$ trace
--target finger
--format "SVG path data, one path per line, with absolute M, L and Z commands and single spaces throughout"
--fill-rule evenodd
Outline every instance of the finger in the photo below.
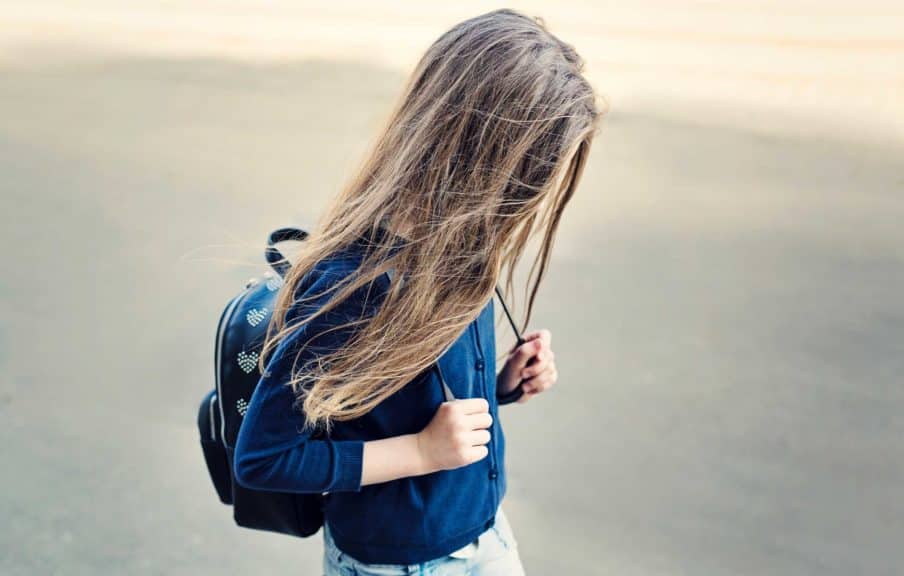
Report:
M 545 386 L 543 383 L 536 383 L 530 387 L 525 389 L 525 394 L 532 396 L 534 396 L 546 390 L 549 386 Z
M 542 353 L 538 355 L 539 361 L 524 367 L 520 372 L 520 377 L 522 380 L 531 378 L 545 371 L 549 370 L 552 365 L 553 359 L 551 350 L 546 354 Z
M 491 435 L 488 430 L 475 430 L 468 435 L 468 439 L 469 443 L 473 446 L 477 446 L 484 445 L 490 442 Z
M 487 400 L 483 398 L 469 398 L 467 399 L 462 399 L 454 401 L 463 412 L 465 414 L 476 414 L 488 412 L 489 408 L 489 405 Z
M 492 425 L 493 417 L 487 412 L 481 413 L 469 415 L 467 423 L 470 429 L 474 430 L 488 428 Z
M 525 334 L 523 337 L 526 341 L 531 341 L 537 339 L 539 339 L 548 345 L 552 344 L 551 343 L 551 332 L 547 329 L 542 329 Z
M 472 446 L 466 453 L 468 460 L 472 463 L 480 460 L 484 458 L 488 455 L 489 451 L 486 445 Z
M 528 364 L 531 358 L 535 356 L 542 348 L 542 341 L 535 339 L 518 346 L 514 354 L 512 362 L 519 370 Z
M 551 387 L 555 382 L 557 374 L 553 368 L 522 383 L 526 392 L 536 393 L 541 392 Z
M 532 398 L 543 392 L 550 387 L 547 385 L 542 385 L 540 386 L 536 386 L 529 389 L 525 393 L 528 397 Z

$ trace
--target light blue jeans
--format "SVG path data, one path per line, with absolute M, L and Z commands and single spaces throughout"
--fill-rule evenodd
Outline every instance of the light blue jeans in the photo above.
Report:
M 324 541 L 324 551 L 323 568 L 324 576 L 399 576 L 403 575 L 456 576 L 524 576 L 524 570 L 522 566 L 513 532 L 501 507 L 497 511 L 494 526 L 486 530 L 473 542 L 451 554 L 424 563 L 407 565 L 395 564 L 365 564 L 344 553 L 336 547 L 325 522 L 323 529 Z

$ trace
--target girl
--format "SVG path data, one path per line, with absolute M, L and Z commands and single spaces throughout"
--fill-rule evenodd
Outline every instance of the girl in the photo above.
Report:
M 578 185 L 600 117 L 593 89 L 582 75 L 583 62 L 572 47 L 549 33 L 542 21 L 504 8 L 464 21 L 443 34 L 422 57 L 359 174 L 336 199 L 305 243 L 280 292 L 261 358 L 262 377 L 251 399 L 237 440 L 234 461 L 236 481 L 253 489 L 324 494 L 324 571 L 327 575 L 412 574 L 523 575 L 514 536 L 500 505 L 506 491 L 503 432 L 497 406 L 521 385 L 523 403 L 552 386 L 558 378 L 548 330 L 529 333 L 509 354 L 497 375 L 493 294 L 503 268 L 507 269 L 506 289 L 511 294 L 513 270 L 534 232 L 543 230 L 542 246 L 530 272 L 540 265 L 530 296 L 525 323 L 529 321 L 537 289 L 545 271 L 561 214 Z

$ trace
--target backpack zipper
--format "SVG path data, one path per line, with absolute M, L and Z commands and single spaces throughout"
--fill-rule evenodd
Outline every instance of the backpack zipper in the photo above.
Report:
M 224 328 L 228 325 L 238 305 L 244 297 L 257 282 L 247 284 L 245 289 L 233 299 L 224 312 L 219 323 L 217 331 L 217 342 L 215 352 L 216 376 L 216 382 L 217 396 L 222 398 L 221 381 L 222 347 L 225 336 Z M 218 401 L 218 405 L 221 419 L 220 425 L 221 431 L 221 438 L 224 445 L 227 445 L 225 430 L 226 421 L 223 403 Z
M 215 392 L 211 397 L 209 403 L 210 440 L 215 441 L 216 439 L 216 432 L 214 412 L 214 403 L 217 399 L 217 395 Z

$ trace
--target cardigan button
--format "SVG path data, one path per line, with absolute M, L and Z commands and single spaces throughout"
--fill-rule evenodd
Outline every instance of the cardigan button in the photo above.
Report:
M 488 475 L 491 480 L 497 478 L 498 474 L 497 470 L 494 468 L 490 470 Z
M 477 359 L 475 363 L 475 369 L 479 371 L 480 371 L 484 370 L 485 366 L 485 361 L 482 359 Z

